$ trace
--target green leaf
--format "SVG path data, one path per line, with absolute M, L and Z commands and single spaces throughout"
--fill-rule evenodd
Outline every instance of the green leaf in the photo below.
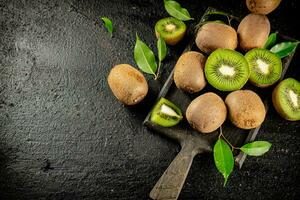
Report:
M 234 166 L 234 161 L 233 154 L 230 147 L 229 146 L 224 140 L 220 139 L 219 138 L 214 146 L 213 153 L 214 151 L 214 158 L 215 164 L 218 170 L 223 176 L 225 180 L 224 181 L 224 186 L 226 185 L 228 178 L 232 171 Z
M 154 54 L 150 48 L 142 41 L 140 39 L 136 33 L 136 43 L 134 49 L 134 57 L 135 61 L 140 69 L 144 72 L 149 74 L 153 74 L 156 77 L 157 64 L 155 58 Z
M 268 49 L 269 49 L 273 46 L 275 45 L 277 38 L 277 33 L 273 33 L 271 34 L 270 34 L 263 48 Z
M 109 18 L 105 17 L 103 17 L 101 18 L 103 22 L 105 27 L 110 34 L 111 38 L 112 36 L 113 30 L 113 26 L 112 22 Z
M 266 141 L 257 141 L 243 145 L 240 149 L 246 154 L 252 156 L 260 156 L 267 152 L 270 148 L 272 145 L 272 144 Z
M 300 42 L 284 42 L 277 44 L 270 49 L 270 51 L 274 53 L 280 57 L 281 58 L 283 58 L 289 55 L 293 52 L 294 52 L 296 48 L 299 43 Z
M 181 7 L 181 6 L 178 2 L 171 0 L 164 0 L 164 5 L 167 12 L 172 16 L 180 20 L 185 21 L 192 20 L 192 19 L 187 9 Z
M 166 56 L 167 52 L 167 49 L 166 44 L 163 38 L 159 37 L 157 41 L 158 57 L 160 62 L 163 61 Z

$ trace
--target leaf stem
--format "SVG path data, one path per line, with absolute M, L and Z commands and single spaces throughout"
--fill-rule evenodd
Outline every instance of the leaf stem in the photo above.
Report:
M 222 127 L 220 127 L 220 132 L 219 139 L 222 137 L 230 146 L 232 149 L 232 151 L 236 149 L 240 149 L 240 148 L 233 146 L 229 141 L 224 135 L 222 131 Z
M 228 177 L 226 177 L 223 184 L 223 187 L 225 187 L 227 183 L 228 179 Z
M 157 72 L 157 74 L 153 76 L 155 77 L 154 80 L 158 80 L 157 79 L 159 76 L 160 69 L 161 65 L 161 61 L 159 60 Z

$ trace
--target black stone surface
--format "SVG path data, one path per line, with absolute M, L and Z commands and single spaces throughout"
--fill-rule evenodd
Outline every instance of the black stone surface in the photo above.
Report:
M 142 122 L 152 105 L 148 103 L 134 107 L 126 107 L 119 103 L 110 92 L 106 80 L 109 71 L 114 64 L 127 63 L 134 65 L 133 54 L 136 33 L 154 49 L 156 42 L 153 27 L 158 19 L 168 16 L 163 7 L 163 1 L 145 0 L 118 1 L 114 0 L 88 1 L 0 0 L 0 199 L 146 199 L 153 186 L 179 150 L 179 146 L 142 126 Z M 270 141 L 274 146 L 264 157 L 248 158 L 241 170 L 235 169 L 226 188 L 222 186 L 222 177 L 215 169 L 212 156 L 208 154 L 196 157 L 179 199 L 294 199 L 299 198 L 300 158 L 300 122 L 286 122 L 271 109 L 257 139 Z M 268 16 L 274 29 L 299 40 L 299 7 L 296 0 L 284 0 L 279 8 Z M 208 6 L 243 16 L 248 13 L 244 0 L 193 0 L 181 1 L 182 6 L 187 8 L 197 21 Z M 149 75 L 147 77 L 152 88 L 148 99 L 154 99 L 157 93 L 170 72 L 176 58 L 185 46 L 183 42 L 177 46 L 170 48 L 161 80 L 155 83 Z M 116 30 L 111 39 L 103 27 L 99 25 L 99 16 L 107 16 L 112 19 Z M 287 76 L 300 79 L 300 60 L 298 48 Z M 190 21 L 187 26 L 193 26 Z

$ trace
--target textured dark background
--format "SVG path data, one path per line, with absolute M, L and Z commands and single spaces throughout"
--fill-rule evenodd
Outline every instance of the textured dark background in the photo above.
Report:
M 142 124 L 150 105 L 128 108 L 118 103 L 109 90 L 106 80 L 107 75 L 113 64 L 128 63 L 134 65 L 133 52 L 136 31 L 151 47 L 155 48 L 155 37 L 152 30 L 158 19 L 168 16 L 163 7 L 163 1 L 143 0 L 120 1 L 114 0 L 91 1 L 0 0 L 0 199 L 147 199 L 148 193 L 179 150 L 178 145 L 146 129 Z M 179 199 L 294 199 L 299 196 L 300 122 L 286 122 L 271 109 L 257 139 L 269 140 L 274 146 L 265 156 L 257 158 L 248 158 L 242 169 L 234 171 L 226 188 L 222 187 L 222 176 L 216 171 L 211 154 L 196 157 Z M 284 0 L 279 8 L 269 16 L 273 29 L 300 40 L 299 27 L 299 8 L 296 4 L 296 0 Z M 180 2 L 198 20 L 209 5 L 244 17 L 248 11 L 243 0 L 181 0 Z M 147 76 L 152 89 L 149 98 L 154 98 L 170 71 L 173 63 L 184 47 L 183 43 L 171 49 L 166 61 L 171 64 L 164 68 L 161 82 L 154 82 Z M 112 19 L 116 30 L 113 39 L 109 37 L 103 26 L 99 26 L 99 16 L 107 16 Z M 288 76 L 300 78 L 300 59 L 299 48 L 288 72 Z

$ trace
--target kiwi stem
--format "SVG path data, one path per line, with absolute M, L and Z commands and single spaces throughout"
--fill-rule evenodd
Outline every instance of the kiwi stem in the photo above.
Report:
M 223 134 L 222 129 L 222 127 L 220 127 L 220 130 L 219 139 L 221 139 L 221 137 L 229 144 L 232 150 L 232 151 L 236 149 L 240 149 L 240 148 L 233 146 L 227 139 Z

